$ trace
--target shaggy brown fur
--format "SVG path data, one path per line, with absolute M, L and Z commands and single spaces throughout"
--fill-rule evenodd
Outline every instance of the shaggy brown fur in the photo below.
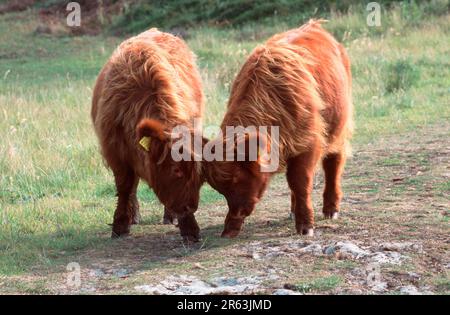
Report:
M 228 126 L 279 126 L 280 171 L 287 169 L 287 178 L 292 194 L 292 211 L 295 215 L 297 232 L 311 235 L 314 222 L 311 195 L 315 165 L 322 158 L 326 179 L 323 211 L 326 217 L 336 217 L 342 193 L 340 187 L 340 178 L 345 161 L 347 146 L 352 130 L 351 72 L 349 60 L 344 48 L 328 33 L 322 28 L 319 21 L 311 21 L 304 26 L 274 36 L 253 51 L 236 78 L 233 85 L 227 111 L 222 124 L 222 132 Z M 238 235 L 245 217 L 250 215 L 263 193 L 272 174 L 261 172 L 257 162 L 222 162 L 214 161 L 205 163 L 205 175 L 209 183 L 226 197 L 230 209 L 225 222 L 225 228 L 222 235 L 232 237 Z
M 171 143 L 169 133 L 174 126 L 181 125 L 192 127 L 194 118 L 201 118 L 203 110 L 203 98 L 200 76 L 196 67 L 194 56 L 183 41 L 175 36 L 152 29 L 125 41 L 118 47 L 101 71 L 95 86 L 92 105 L 92 118 L 101 147 L 102 155 L 114 174 L 118 195 L 118 205 L 114 216 L 113 236 L 128 234 L 132 223 L 138 220 L 138 202 L 136 196 L 136 190 L 140 178 L 144 179 L 154 191 L 167 210 L 166 216 L 170 214 L 177 216 L 182 236 L 189 238 L 198 239 L 198 227 L 193 214 L 198 207 L 199 191 L 202 182 L 197 173 L 197 166 L 188 162 L 174 162 L 169 154 Z M 151 137 L 149 153 L 145 151 L 138 143 L 143 136 Z

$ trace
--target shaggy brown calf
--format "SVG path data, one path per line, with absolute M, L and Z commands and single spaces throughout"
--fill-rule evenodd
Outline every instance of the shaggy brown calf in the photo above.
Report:
M 286 170 L 288 183 L 291 190 L 291 210 L 295 217 L 297 233 L 313 235 L 314 217 L 311 196 L 314 172 L 317 164 L 321 159 L 325 175 L 325 187 L 323 197 L 323 212 L 326 218 L 336 218 L 342 196 L 340 181 L 344 166 L 349 139 L 352 129 L 351 73 L 349 59 L 345 50 L 331 35 L 322 28 L 319 21 L 311 21 L 304 26 L 274 36 L 253 51 L 235 80 L 232 89 L 227 112 L 223 120 L 221 129 L 224 134 L 227 126 L 279 126 L 279 171 Z M 250 215 L 263 194 L 273 173 L 262 172 L 259 165 L 262 160 L 247 161 L 214 161 L 205 163 L 204 174 L 210 185 L 226 197 L 229 208 L 222 237 L 233 237 L 238 236 L 245 218 Z M 245 139 L 248 144 L 255 135 L 251 135 Z
M 102 155 L 113 172 L 118 196 L 118 202 L 114 217 L 112 232 L 113 237 L 129 234 L 131 224 L 139 222 L 139 208 L 136 192 L 140 177 L 146 181 L 164 205 L 166 220 L 171 215 L 176 216 L 182 236 L 189 240 L 197 240 L 199 236 L 199 229 L 194 216 L 199 200 L 199 191 L 202 181 L 198 173 L 200 165 L 186 161 L 176 162 L 171 158 L 170 150 L 172 143 L 170 132 L 174 126 L 181 125 L 192 127 L 194 119 L 201 117 L 203 109 L 203 98 L 200 75 L 195 65 L 194 55 L 180 38 L 152 29 L 125 41 L 118 47 L 101 71 L 95 86 L 93 98 L 91 115 L 101 147 Z M 138 143 L 146 136 L 143 144 L 144 148 Z

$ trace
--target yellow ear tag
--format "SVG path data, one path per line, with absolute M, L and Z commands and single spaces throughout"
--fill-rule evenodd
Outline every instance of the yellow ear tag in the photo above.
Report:
M 149 151 L 150 146 L 151 142 L 151 138 L 149 137 L 142 137 L 140 141 L 139 142 L 140 145 L 147 151 Z

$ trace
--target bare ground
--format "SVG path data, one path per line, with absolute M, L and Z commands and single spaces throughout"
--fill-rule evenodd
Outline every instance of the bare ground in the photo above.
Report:
M 237 239 L 229 240 L 219 238 L 226 211 L 225 200 L 201 206 L 197 214 L 202 231 L 203 241 L 192 247 L 184 247 L 175 227 L 146 222 L 144 210 L 144 223 L 134 228 L 132 237 L 110 241 L 104 246 L 89 248 L 69 257 L 62 253 L 50 253 L 56 262 L 52 268 L 37 266 L 26 275 L 0 278 L 0 293 L 43 293 L 62 294 L 85 293 L 105 294 L 126 293 L 136 294 L 149 293 L 157 294 L 166 293 L 285 293 L 363 294 L 380 293 L 389 294 L 450 293 L 449 280 L 450 257 L 449 253 L 450 179 L 450 124 L 446 122 L 404 134 L 395 135 L 366 144 L 354 144 L 354 153 L 347 165 L 343 183 L 345 195 L 341 216 L 337 221 L 323 221 L 321 212 L 323 179 L 320 171 L 315 183 L 314 200 L 316 212 L 316 233 L 313 239 L 296 235 L 293 222 L 288 218 L 290 204 L 289 191 L 283 175 L 274 179 L 268 192 L 246 224 L 242 233 Z M 81 287 L 68 285 L 66 264 L 77 261 L 81 267 Z M 99 237 L 107 238 L 110 232 L 106 229 Z

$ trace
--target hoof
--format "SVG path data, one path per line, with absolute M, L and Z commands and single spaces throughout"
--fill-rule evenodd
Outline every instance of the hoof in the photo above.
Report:
M 244 219 L 242 218 L 234 218 L 227 215 L 225 222 L 224 229 L 221 235 L 221 237 L 226 238 L 233 238 L 237 237 L 242 229 L 244 223 Z
M 200 236 L 200 229 L 197 222 L 196 223 L 195 217 L 192 213 L 188 215 L 178 219 L 180 233 L 185 243 L 194 243 L 200 241 L 201 237 Z
M 297 233 L 304 236 L 309 237 L 313 237 L 314 235 L 314 230 L 313 228 L 303 227 L 298 228 L 297 226 Z
M 175 218 L 172 212 L 165 207 L 164 209 L 163 218 L 163 224 L 166 225 L 170 225 L 174 224 L 174 218 Z
M 328 219 L 335 220 L 339 218 L 339 212 L 335 211 L 331 211 L 333 212 L 327 212 L 325 213 L 324 211 L 324 215 L 325 219 Z
M 111 238 L 117 238 L 129 236 L 130 232 L 130 226 L 128 225 L 115 225 L 113 224 L 111 236 Z
M 222 238 L 234 238 L 238 236 L 240 232 L 239 230 L 234 230 L 230 231 L 223 231 L 221 235 Z
M 114 239 L 127 237 L 131 234 L 128 232 L 124 232 L 119 234 L 119 233 L 112 231 L 111 236 L 112 239 Z
M 136 215 L 133 219 L 131 224 L 134 225 L 135 225 L 139 224 L 141 220 L 141 216 L 139 214 L 137 217 Z
M 163 224 L 166 225 L 173 225 L 176 220 L 177 222 L 177 219 L 170 213 L 165 209 L 164 211 L 163 220 Z
M 183 238 L 183 242 L 186 244 L 196 243 L 200 241 L 201 240 L 201 236 L 199 235 L 184 235 Z
M 173 218 L 164 217 L 163 220 L 163 224 L 166 225 L 172 225 L 173 223 Z

